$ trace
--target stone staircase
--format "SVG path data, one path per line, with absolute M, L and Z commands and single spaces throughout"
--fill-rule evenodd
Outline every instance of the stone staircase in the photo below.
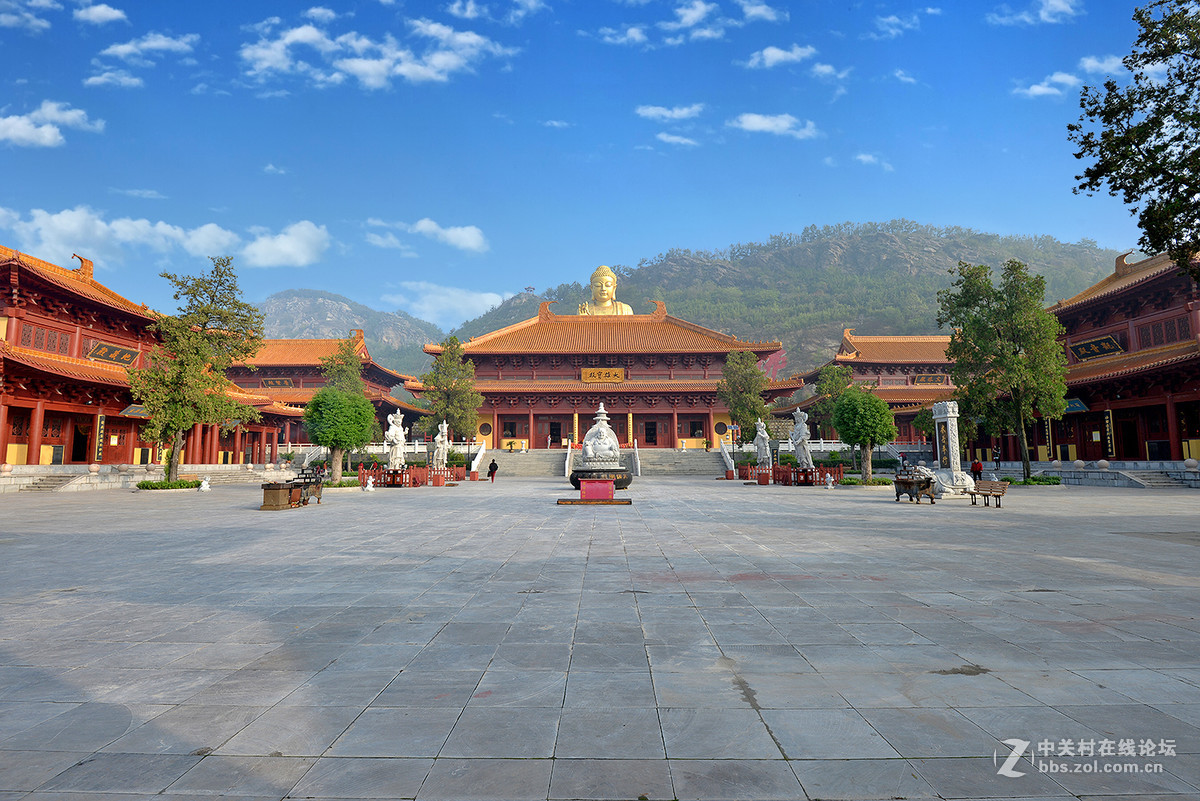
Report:
M 566 449 L 533 450 L 525 452 L 489 449 L 485 453 L 481 462 L 479 471 L 481 479 L 485 478 L 489 463 L 494 459 L 498 467 L 497 479 L 502 479 L 507 476 L 512 477 L 553 476 L 564 477 Z
M 1159 471 L 1137 470 L 1121 470 L 1121 472 L 1141 483 L 1147 488 L 1153 489 L 1166 488 L 1186 488 L 1186 484 L 1173 478 L 1165 472 Z
M 725 466 L 719 451 L 708 452 L 701 450 L 678 451 L 671 449 L 639 449 L 642 476 L 671 476 L 692 475 L 717 477 L 725 475 Z
M 266 480 L 264 472 L 257 470 L 232 470 L 193 472 L 188 470 L 186 465 L 182 465 L 179 471 L 180 478 L 194 478 L 198 479 L 209 478 L 209 486 L 252 483 L 261 483 Z M 159 473 L 152 480 L 163 480 L 163 474 Z M 277 476 L 281 475 L 281 471 L 271 471 Z
M 20 487 L 18 492 L 53 492 L 58 490 L 66 484 L 79 477 L 79 474 L 53 474 L 41 477 L 29 484 Z

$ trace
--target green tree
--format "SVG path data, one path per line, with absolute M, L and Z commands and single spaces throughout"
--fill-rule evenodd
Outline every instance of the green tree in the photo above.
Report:
M 366 445 L 371 439 L 373 426 L 376 421 L 374 406 L 361 394 L 355 394 L 327 386 L 315 393 L 306 406 L 304 414 L 305 427 L 311 441 L 331 451 L 332 480 L 335 484 L 341 481 L 344 456 L 346 452 Z
M 769 420 L 769 413 L 761 396 L 768 380 L 759 368 L 756 356 L 750 351 L 736 351 L 730 353 L 724 365 L 723 376 L 718 384 L 716 393 L 721 402 L 729 409 L 731 420 L 740 427 L 741 442 L 751 442 L 755 437 L 757 419 Z
M 365 396 L 366 388 L 362 377 L 363 361 L 355 351 L 354 339 L 349 338 L 339 341 L 337 352 L 327 357 L 320 357 L 321 371 L 326 380 L 325 386 L 352 394 Z
M 158 334 L 161 344 L 152 349 L 146 367 L 129 369 L 131 395 L 148 410 L 149 419 L 142 427 L 143 438 L 169 445 L 168 481 L 178 480 L 178 467 L 185 433 L 196 424 L 220 424 L 227 432 L 233 419 L 248 422 L 260 420 L 258 410 L 229 398 L 226 391 L 230 385 L 225 372 L 236 362 L 243 362 L 256 355 L 263 340 L 263 315 L 256 307 L 242 301 L 231 257 L 212 258 L 212 270 L 196 276 L 182 276 L 167 272 L 160 273 L 176 288 L 173 297 L 179 303 L 177 315 L 160 314 L 150 328 Z
M 837 400 L 853 382 L 853 371 L 851 367 L 826 364 L 818 373 L 814 394 L 818 399 L 810 408 L 809 412 L 811 420 L 823 434 L 829 432 L 833 425 L 833 410 Z
M 986 432 L 994 435 L 1008 429 L 1017 433 L 1025 479 L 1031 472 L 1026 429 L 1037 410 L 1043 418 L 1060 419 L 1065 410 L 1067 360 L 1058 339 L 1064 332 L 1057 318 L 1043 308 L 1044 278 L 1029 272 L 1026 264 L 1010 259 L 1002 268 L 999 285 L 994 285 L 990 266 L 961 263 L 952 274 L 957 275 L 950 288 L 938 292 L 939 309 L 938 324 L 955 328 L 946 354 L 952 361 L 950 372 L 956 386 L 955 395 L 964 410 L 963 416 L 977 418 Z
M 442 342 L 442 350 L 435 359 L 430 371 L 421 375 L 419 380 L 425 386 L 423 397 L 428 401 L 429 415 L 423 418 L 421 425 L 428 434 L 435 434 L 440 423 L 445 420 L 453 433 L 460 437 L 473 439 L 478 417 L 478 410 L 484 402 L 484 396 L 475 390 L 475 375 L 474 364 L 466 358 L 461 344 L 456 337 L 451 336 Z
M 870 482 L 872 474 L 872 453 L 875 446 L 885 444 L 894 440 L 898 433 L 892 412 L 885 401 L 868 391 L 854 387 L 843 391 L 835 402 L 832 417 L 840 439 L 847 443 L 859 446 L 862 452 L 862 475 L 864 483 Z
M 1106 186 L 1110 195 L 1120 195 L 1138 218 L 1142 233 L 1138 245 L 1147 253 L 1165 252 L 1184 270 L 1200 280 L 1200 262 L 1191 261 L 1200 250 L 1200 100 L 1200 7 L 1192 0 L 1154 0 L 1133 12 L 1140 31 L 1123 63 L 1132 78 L 1124 87 L 1111 77 L 1100 87 L 1084 86 L 1080 96 L 1081 120 L 1068 126 L 1068 137 L 1078 148 L 1076 159 L 1090 159 L 1074 191 L 1090 193 Z

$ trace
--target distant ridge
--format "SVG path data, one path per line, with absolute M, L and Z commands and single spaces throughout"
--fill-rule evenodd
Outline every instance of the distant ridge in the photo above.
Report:
M 1047 279 L 1047 304 L 1076 294 L 1111 272 L 1119 251 L 1099 248 L 1095 242 L 1064 243 L 1050 236 L 1004 236 L 957 227 L 935 227 L 902 220 L 805 228 L 801 233 L 771 236 L 766 243 L 739 243 L 720 251 L 671 250 L 640 262 L 636 268 L 610 265 L 621 276 L 618 297 L 639 312 L 650 312 L 653 300 L 665 300 L 669 314 L 748 340 L 778 340 L 784 343 L 788 362 L 782 376 L 820 365 L 837 349 L 844 328 L 855 328 L 860 335 L 936 334 L 937 291 L 950 285 L 950 270 L 960 261 L 989 264 L 997 270 L 1009 257 L 1023 261 Z M 289 290 L 272 295 L 262 304 L 269 337 L 344 337 L 351 328 L 364 328 L 371 354 L 380 363 L 404 373 L 419 374 L 431 363 L 421 346 L 446 338 L 441 328 L 407 314 L 376 311 L 336 294 L 312 290 Z M 584 284 L 594 264 L 572 281 L 541 292 L 522 292 L 450 332 L 465 340 L 535 316 L 542 300 L 555 300 L 555 313 L 571 314 L 589 294 Z

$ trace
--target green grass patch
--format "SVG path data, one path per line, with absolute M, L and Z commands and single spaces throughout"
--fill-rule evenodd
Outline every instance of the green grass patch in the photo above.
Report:
M 201 480 L 195 480 L 157 481 L 145 480 L 137 483 L 136 487 L 141 490 L 164 490 L 187 489 L 194 489 L 201 486 Z
M 1028 479 L 1018 480 L 1012 477 L 1006 476 L 999 479 L 1011 484 L 1028 486 L 1039 485 L 1061 485 L 1061 477 L 1055 476 L 1032 476 Z
M 344 478 L 336 484 L 328 481 L 324 483 L 324 486 L 330 488 L 339 488 L 360 487 L 361 485 L 357 477 L 353 478 Z

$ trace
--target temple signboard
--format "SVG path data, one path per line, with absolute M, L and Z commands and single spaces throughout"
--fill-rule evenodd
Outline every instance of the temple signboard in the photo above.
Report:
M 103 342 L 97 342 L 87 354 L 87 358 L 123 365 L 131 365 L 135 362 L 138 352 L 137 350 L 118 346 Z
M 1079 361 L 1085 361 L 1091 359 L 1125 352 L 1113 336 L 1109 335 L 1068 346 L 1071 352 Z
M 913 385 L 938 385 L 946 383 L 946 376 L 943 374 L 916 374 L 913 378 Z
M 581 368 L 581 381 L 585 383 L 623 383 L 625 380 L 625 372 L 624 368 Z

